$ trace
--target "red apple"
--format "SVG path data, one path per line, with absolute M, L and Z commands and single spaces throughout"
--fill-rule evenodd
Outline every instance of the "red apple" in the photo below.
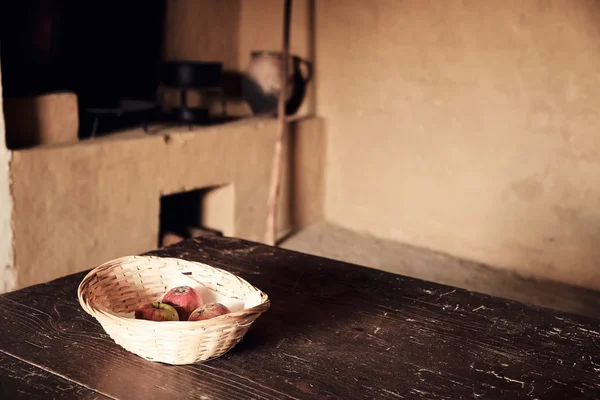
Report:
M 188 319 L 191 313 L 197 308 L 203 304 L 203 300 L 196 290 L 189 286 L 180 286 L 171 289 L 164 295 L 162 301 L 172 306 L 177 310 L 180 320 L 184 321 Z
M 226 306 L 220 303 L 208 303 L 194 310 L 189 317 L 187 321 L 198 321 L 210 319 L 215 317 L 229 313 L 230 311 Z
M 180 319 L 178 314 L 174 307 L 164 303 L 156 301 L 152 302 L 143 304 L 135 310 L 135 319 L 141 319 L 155 321 L 179 321 Z

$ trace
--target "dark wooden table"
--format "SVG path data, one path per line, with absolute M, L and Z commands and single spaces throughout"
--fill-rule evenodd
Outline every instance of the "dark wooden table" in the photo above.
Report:
M 238 274 L 268 293 L 272 301 L 271 309 L 257 320 L 242 342 L 224 356 L 201 365 L 171 366 L 146 361 L 122 349 L 105 334 L 100 325 L 79 307 L 75 290 L 85 273 L 74 275 L 0 296 L 0 391 L 2 399 L 32 398 L 115 399 L 298 399 L 312 398 L 341 399 L 561 399 L 600 398 L 600 321 L 544 309 L 353 265 L 234 239 L 214 237 L 188 241 L 150 254 L 202 261 Z

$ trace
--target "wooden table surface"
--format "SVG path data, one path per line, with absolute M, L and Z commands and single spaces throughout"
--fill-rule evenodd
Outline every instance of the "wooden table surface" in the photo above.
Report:
M 600 321 L 522 304 L 362 267 L 244 241 L 215 237 L 187 241 L 150 254 L 200 261 L 234 272 L 265 291 L 272 300 L 271 309 L 257 320 L 242 342 L 222 357 L 200 365 L 172 366 L 146 361 L 116 345 L 104 332 L 99 324 L 79 307 L 76 292 L 84 273 L 74 275 L 0 296 L 0 391 L 3 399 L 33 398 L 114 399 L 414 399 L 561 399 L 600 398 Z

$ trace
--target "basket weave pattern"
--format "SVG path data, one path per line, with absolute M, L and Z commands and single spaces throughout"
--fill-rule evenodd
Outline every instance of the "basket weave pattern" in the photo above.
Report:
M 173 258 L 165 258 L 149 256 L 127 256 L 107 262 L 93 269 L 82 281 L 78 289 L 78 296 L 81 307 L 98 321 L 109 336 L 118 344 L 127 350 L 148 360 L 170 364 L 188 364 L 202 362 L 219 356 L 230 350 L 241 340 L 255 320 L 270 307 L 270 301 L 267 295 L 244 280 L 226 271 L 200 263 Z M 260 303 L 256 306 L 203 321 L 178 321 L 158 322 L 134 319 L 133 312 L 140 304 L 160 299 L 168 288 L 176 275 L 182 273 L 202 284 L 212 291 L 242 301 L 251 294 L 260 296 Z

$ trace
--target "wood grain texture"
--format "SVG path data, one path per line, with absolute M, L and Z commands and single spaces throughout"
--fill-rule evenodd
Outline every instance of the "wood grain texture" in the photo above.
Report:
M 563 398 L 574 399 L 600 397 L 600 329 L 598 320 L 535 307 L 349 264 L 229 238 L 206 237 L 182 242 L 150 254 L 177 257 L 204 262 L 236 273 L 266 292 L 272 300 L 272 308 L 257 320 L 242 342 L 226 355 L 202 365 L 174 367 L 149 362 L 127 352 L 115 344 L 95 321 L 81 310 L 76 299 L 76 288 L 84 274 L 78 274 L 1 296 L 0 350 L 115 398 L 303 399 L 308 398 L 345 399 L 483 399 L 496 398 L 529 399 Z
M 3 353 L 0 353 L 0 393 L 4 398 L 17 399 L 38 399 L 42 400 L 53 399 L 74 399 L 78 400 L 91 399 L 110 399 L 108 397 L 30 364 Z

